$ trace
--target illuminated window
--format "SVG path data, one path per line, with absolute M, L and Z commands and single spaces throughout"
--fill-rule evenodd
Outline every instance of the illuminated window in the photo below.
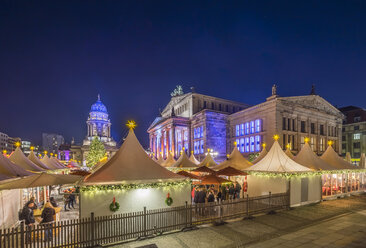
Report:
M 254 137 L 250 137 L 250 151 L 253 152 L 254 152 L 254 148 L 255 146 L 254 141 Z
M 240 152 L 244 152 L 244 138 L 241 138 L 240 141 Z
M 203 154 L 204 152 L 204 140 L 201 140 L 200 143 L 200 153 Z
M 200 129 L 200 133 L 201 137 L 200 135 L 201 139 L 203 136 L 203 126 L 201 126 Z
M 260 145 L 260 141 L 261 137 L 258 135 L 259 136 L 255 136 L 255 140 L 256 144 L 255 145 L 255 149 L 257 152 L 260 151 L 261 147 Z
M 236 125 L 236 136 L 239 136 L 240 134 L 240 125 Z
M 238 150 L 240 150 L 240 140 L 238 139 L 236 139 L 236 145 Z
M 355 140 L 359 140 L 361 138 L 361 134 L 360 133 L 356 133 L 355 135 L 354 133 L 353 139 Z
M 254 121 L 251 121 L 250 124 L 250 132 L 251 134 L 254 133 L 255 128 L 254 125 Z
M 256 121 L 255 119 L 255 131 L 258 132 L 256 133 L 261 132 L 261 120 L 257 119 Z
M 248 122 L 246 123 L 245 124 L 245 134 L 249 134 L 249 122 Z
M 244 135 L 244 124 L 241 124 L 240 127 L 240 135 Z
M 247 138 L 249 137 L 245 138 L 245 152 L 249 152 L 250 151 L 249 146 L 250 148 L 249 143 L 249 138 Z

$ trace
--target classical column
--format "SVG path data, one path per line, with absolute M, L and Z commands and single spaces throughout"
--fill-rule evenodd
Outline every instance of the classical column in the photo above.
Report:
M 173 125 L 171 129 L 172 131 L 172 145 L 171 143 L 172 147 L 172 151 L 174 156 L 176 156 L 176 152 L 175 148 L 176 150 L 176 146 L 175 131 L 175 126 Z

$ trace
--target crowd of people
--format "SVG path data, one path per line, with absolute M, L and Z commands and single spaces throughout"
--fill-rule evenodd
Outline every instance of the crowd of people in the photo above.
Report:
M 197 186 L 192 189 L 192 202 L 195 204 L 215 202 L 221 202 L 229 200 L 239 199 L 241 194 L 242 188 L 238 182 L 233 183 L 235 184 L 228 184 L 218 185 L 220 186 L 216 187 L 213 185 L 201 185 Z

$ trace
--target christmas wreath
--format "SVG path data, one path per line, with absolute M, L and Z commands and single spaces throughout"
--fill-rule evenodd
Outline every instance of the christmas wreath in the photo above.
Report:
M 115 197 L 114 196 L 113 201 L 110 205 L 110 207 L 109 205 L 110 211 L 114 212 L 118 211 L 120 207 L 119 203 L 115 201 Z
M 167 195 L 167 199 L 166 197 L 165 203 L 169 206 L 171 206 L 173 202 L 173 199 L 171 198 L 169 192 Z

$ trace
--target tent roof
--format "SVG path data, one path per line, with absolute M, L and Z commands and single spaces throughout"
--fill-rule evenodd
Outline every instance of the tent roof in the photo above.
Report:
M 161 165 L 163 164 L 164 160 L 163 156 L 159 153 L 158 154 L 158 158 L 156 162 Z
M 232 181 L 222 178 L 212 174 L 205 176 L 201 178 L 201 180 L 200 184 L 217 184 L 228 183 L 232 182 Z
M 293 160 L 295 159 L 295 157 L 289 148 L 287 148 L 285 152 L 285 154 Z
M 191 151 L 191 154 L 189 158 L 190 160 L 191 161 L 197 165 L 200 163 L 195 157 L 193 153 L 193 151 Z
M 257 163 L 266 156 L 268 152 L 265 147 L 264 147 L 258 156 L 252 163 L 255 164 Z
M 253 164 L 243 157 L 243 156 L 239 151 L 236 146 L 235 146 L 232 152 L 229 156 L 228 159 L 219 164 L 218 166 L 214 167 L 214 169 L 219 170 L 229 167 L 232 167 L 238 170 L 243 170 L 249 168 Z
M 17 147 L 14 152 L 10 155 L 9 159 L 14 163 L 26 170 L 35 171 L 43 171 L 46 170 L 38 166 L 27 158 L 24 154 L 19 147 Z
M 168 154 L 167 159 L 162 162 L 161 165 L 165 167 L 170 167 L 176 162 L 171 152 L 168 152 Z
M 198 166 L 190 160 L 185 152 L 183 151 L 180 156 L 178 160 L 172 165 L 171 166 L 171 167 L 180 168 L 197 168 Z
M 84 185 L 103 184 L 118 184 L 126 182 L 132 183 L 165 181 L 174 180 L 181 180 L 185 178 L 164 168 L 150 158 L 140 144 L 133 130 L 130 130 L 128 135 L 123 144 L 113 157 L 109 160 L 99 169 L 89 176 L 85 178 L 83 183 Z
M 35 155 L 33 151 L 32 150 L 28 156 L 29 161 L 30 160 L 38 166 L 42 168 L 47 170 L 51 170 L 52 169 L 48 167 L 48 166 L 41 162 L 41 160 Z
M 200 180 L 200 177 L 191 173 L 190 173 L 186 171 L 180 171 L 176 173 L 179 174 L 179 175 L 187 177 L 192 179 L 199 180 Z
M 212 169 L 206 166 L 203 166 L 199 167 L 191 171 L 193 172 L 206 173 L 215 174 L 215 171 Z
M 212 158 L 211 154 L 208 152 L 206 156 L 198 166 L 201 167 L 201 166 L 205 166 L 210 168 L 215 167 L 218 165 L 216 161 Z
M 248 168 L 247 170 L 259 171 L 276 172 L 294 172 L 307 171 L 311 171 L 310 169 L 301 165 L 297 163 L 293 160 L 288 157 L 284 152 L 277 141 L 275 141 L 267 155 L 264 158 L 254 165 Z
M 334 168 L 332 169 L 354 169 L 355 167 L 341 158 L 334 150 L 332 146 L 328 146 L 327 150 L 324 152 L 320 158 L 326 162 Z
M 17 165 L 12 162 L 6 157 L 2 154 L 0 154 L 0 175 L 6 176 L 9 177 L 17 177 L 30 175 L 34 174 L 29 171 L 25 170 L 21 167 Z
M 0 182 L 0 190 L 10 189 L 31 188 L 35 187 L 55 185 L 68 184 L 73 184 L 80 180 L 83 177 L 73 175 L 53 174 L 49 174 L 45 172 L 34 174 L 33 175 L 20 178 L 5 180 Z
M 47 165 L 50 169 L 54 170 L 61 169 L 55 162 L 56 161 L 51 160 L 48 156 L 48 155 L 45 154 L 43 158 L 42 157 L 41 162 Z
M 59 165 L 57 166 L 61 168 L 61 169 L 65 169 L 67 167 L 56 158 L 54 157 L 49 158 L 57 164 L 55 165 Z
M 225 167 L 225 168 L 220 170 L 215 173 L 217 175 L 234 176 L 243 176 L 248 175 L 248 173 L 241 171 L 229 166 L 230 167 Z
M 334 170 L 334 167 L 333 167 L 323 160 L 318 157 L 312 150 L 309 144 L 305 142 L 305 144 L 297 155 L 294 159 L 296 162 L 313 170 Z

